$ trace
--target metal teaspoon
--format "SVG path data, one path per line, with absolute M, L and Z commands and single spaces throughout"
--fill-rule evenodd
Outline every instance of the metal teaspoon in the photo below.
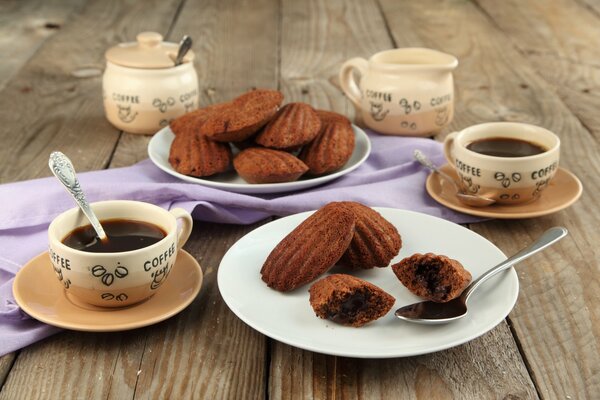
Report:
M 414 150 L 414 158 L 421 164 L 439 175 L 451 183 L 454 187 L 456 191 L 455 196 L 463 203 L 475 207 L 481 207 L 488 206 L 496 202 L 495 200 L 479 195 L 464 193 L 452 177 L 448 175 L 435 166 L 432 161 L 428 158 L 419 150 Z
M 57 151 L 51 153 L 49 160 L 49 167 L 54 174 L 72 196 L 77 204 L 83 212 L 90 222 L 100 240 L 104 242 L 108 239 L 106 234 L 98 219 L 89 204 L 77 178 L 74 168 L 69 158 L 62 153 Z
M 467 302 L 470 295 L 485 281 L 508 268 L 553 244 L 567 235 L 568 233 L 567 229 L 562 227 L 552 227 L 541 235 L 536 241 L 501 263 L 490 269 L 469 285 L 460 296 L 446 303 L 439 303 L 428 301 L 416 303 L 399 308 L 395 313 L 396 317 L 406 321 L 423 324 L 443 324 L 457 320 L 467 315 Z
M 180 42 L 177 55 L 175 61 L 174 60 L 175 66 L 182 64 L 183 60 L 183 59 L 192 46 L 193 41 L 192 41 L 191 37 L 185 35 Z

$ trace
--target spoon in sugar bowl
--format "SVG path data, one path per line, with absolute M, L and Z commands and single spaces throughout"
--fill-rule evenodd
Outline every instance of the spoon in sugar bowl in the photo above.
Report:
M 49 166 L 52 172 L 71 195 L 86 217 L 87 217 L 96 233 L 97 237 L 103 242 L 107 241 L 108 237 L 86 198 L 84 193 L 78 180 L 72 163 L 68 157 L 61 152 L 55 151 L 50 154 L 49 161 Z
M 442 177 L 453 185 L 455 189 L 455 196 L 464 204 L 475 207 L 484 207 L 495 203 L 495 200 L 480 195 L 464 193 L 462 190 L 453 178 L 445 173 L 435 166 L 431 160 L 423 153 L 417 149 L 413 154 L 415 159 L 422 165 L 428 168 Z
M 527 258 L 560 240 L 568 234 L 567 228 L 559 227 L 553 227 L 546 231 L 534 242 L 514 255 L 487 271 L 477 279 L 467 286 L 460 296 L 445 303 L 439 303 L 431 301 L 425 301 L 405 306 L 396 310 L 395 315 L 400 319 L 411 322 L 423 324 L 443 324 L 458 320 L 467 315 L 467 302 L 471 294 L 483 283 L 500 272 Z

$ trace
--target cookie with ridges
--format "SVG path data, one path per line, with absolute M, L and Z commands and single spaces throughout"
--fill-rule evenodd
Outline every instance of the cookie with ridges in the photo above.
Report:
M 187 132 L 198 133 L 199 128 L 211 114 L 216 112 L 226 107 L 226 103 L 218 103 L 194 110 L 172 120 L 169 124 L 170 128 L 174 135 Z
M 387 267 L 391 261 L 399 252 L 402 245 L 401 237 L 396 228 L 375 210 L 360 203 L 354 202 L 342 202 L 342 205 L 347 207 L 355 214 L 356 218 L 355 230 L 353 238 L 348 248 L 340 260 L 340 264 L 347 265 L 355 268 L 368 269 L 376 267 Z
M 278 183 L 295 181 L 308 170 L 307 166 L 295 156 L 287 152 L 271 149 L 256 147 L 243 150 L 235 157 L 233 162 L 235 170 L 243 179 L 249 183 Z
M 175 136 L 170 149 L 169 158 L 169 162 L 174 169 L 181 174 L 199 177 L 209 176 L 228 170 L 232 159 L 232 152 L 229 144 L 214 142 L 209 140 L 205 137 L 197 133 L 189 132 L 184 132 Z
M 275 116 L 256 137 L 255 142 L 265 147 L 285 150 L 297 148 L 310 142 L 316 137 L 320 130 L 321 126 L 321 122 L 317 114 L 310 105 L 303 103 L 289 103 L 282 107 Z
M 224 142 L 237 142 L 244 141 L 255 133 L 262 127 L 271 120 L 278 110 L 283 100 L 283 94 L 277 90 L 259 89 L 246 93 L 236 98 L 220 111 L 210 115 L 202 124 L 199 129 L 200 133 L 215 141 Z
M 310 143 L 303 148 L 298 157 L 309 167 L 309 173 L 312 175 L 321 175 L 333 172 L 343 167 L 350 158 L 353 152 L 355 144 L 355 137 L 351 126 L 343 123 L 325 123 L 318 136 Z
M 380 318 L 388 313 L 395 302 L 395 298 L 376 285 L 353 276 L 344 274 L 333 274 L 319 280 L 312 285 L 309 290 L 309 302 L 318 317 L 344 325 L 359 327 Z
M 432 253 L 420 254 L 418 253 L 404 259 L 391 267 L 393 271 L 402 284 L 414 294 L 425 299 L 440 303 L 447 302 L 459 296 L 471 281 L 471 273 L 465 269 L 460 262 L 442 255 L 437 255 Z
M 270 287 L 276 290 L 284 292 L 293 290 L 312 281 L 330 269 L 340 258 L 348 246 L 353 235 L 355 216 L 347 207 L 341 207 L 339 203 L 333 202 L 321 208 L 306 219 L 276 245 L 267 258 L 260 271 L 262 279 Z

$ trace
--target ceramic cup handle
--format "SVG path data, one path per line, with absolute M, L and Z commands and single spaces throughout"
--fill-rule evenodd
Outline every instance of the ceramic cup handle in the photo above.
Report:
M 182 221 L 182 225 L 178 234 L 178 251 L 186 243 L 191 233 L 193 225 L 193 220 L 191 216 L 188 212 L 181 208 L 176 208 L 169 211 L 176 219 L 180 219 Z
M 452 150 L 455 138 L 459 132 L 453 132 L 449 134 L 445 137 L 444 144 L 444 154 L 449 164 L 454 167 L 455 163 L 455 158 L 453 154 L 453 150 Z
M 358 70 L 361 76 L 365 76 L 368 66 L 368 60 L 358 57 L 357 58 L 353 58 L 345 62 L 342 66 L 339 73 L 339 78 L 342 89 L 348 98 L 360 109 L 361 107 L 361 92 L 357 83 L 354 78 L 353 73 L 354 69 Z

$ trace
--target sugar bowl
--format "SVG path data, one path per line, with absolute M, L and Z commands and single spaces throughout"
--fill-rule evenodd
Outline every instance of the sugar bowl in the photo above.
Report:
M 106 67 L 103 78 L 103 100 L 106 117 L 112 125 L 126 132 L 141 134 L 153 134 L 168 124 L 170 120 L 197 108 L 199 95 L 197 75 L 193 63 L 194 53 L 189 51 L 179 66 L 175 64 L 178 47 L 176 43 L 163 42 L 163 36 L 154 32 L 143 32 L 137 35 L 136 42 L 122 43 L 106 51 Z

